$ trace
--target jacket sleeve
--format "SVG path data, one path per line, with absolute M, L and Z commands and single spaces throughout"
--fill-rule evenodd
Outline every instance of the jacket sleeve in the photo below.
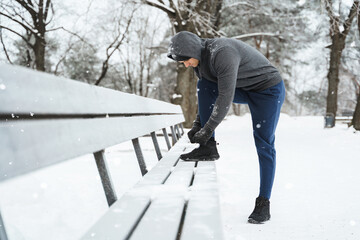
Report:
M 213 130 L 220 124 L 225 117 L 228 112 L 234 97 L 237 77 L 239 65 L 241 60 L 239 54 L 230 47 L 225 46 L 214 53 L 212 60 L 212 64 L 217 75 L 218 83 L 218 90 L 219 94 L 214 105 L 212 113 L 207 123 L 206 123 L 208 127 Z

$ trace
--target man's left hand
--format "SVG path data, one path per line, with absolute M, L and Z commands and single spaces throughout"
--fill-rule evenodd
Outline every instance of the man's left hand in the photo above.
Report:
M 206 124 L 203 128 L 194 135 L 193 140 L 195 143 L 199 143 L 201 145 L 205 145 L 211 137 L 213 133 L 213 130 L 209 127 Z

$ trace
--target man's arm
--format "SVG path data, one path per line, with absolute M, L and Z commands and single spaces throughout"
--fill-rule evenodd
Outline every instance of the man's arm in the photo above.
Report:
M 217 74 L 218 84 L 218 90 L 219 94 L 214 106 L 211 116 L 206 124 L 213 130 L 220 124 L 225 117 L 228 112 L 234 97 L 236 85 L 238 70 L 240 62 L 240 56 L 237 56 L 236 51 L 229 47 L 224 47 L 214 54 L 213 65 L 215 70 Z
M 213 63 L 214 67 L 217 74 L 218 82 L 218 90 L 219 94 L 215 102 L 213 110 L 211 115 L 209 119 L 202 129 L 195 134 L 193 140 L 198 143 L 205 144 L 210 138 L 212 134 L 215 129 L 222 121 L 225 117 L 228 112 L 234 97 L 235 92 L 237 75 L 240 61 L 240 56 L 236 56 L 235 51 L 228 47 L 224 47 L 220 49 L 214 55 Z

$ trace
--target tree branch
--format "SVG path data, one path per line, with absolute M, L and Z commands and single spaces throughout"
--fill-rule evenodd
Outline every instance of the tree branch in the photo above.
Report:
M 33 29 L 32 29 L 28 26 L 27 26 L 21 22 L 16 19 L 15 19 L 12 17 L 8 15 L 1 12 L 0 11 L 0 15 L 2 15 L 17 23 L 27 30 L 34 34 L 35 36 L 36 34 Z
M 175 12 L 176 14 L 175 10 L 169 7 L 162 3 L 164 2 L 160 1 L 162 2 L 158 1 L 160 2 L 155 2 L 151 0 L 144 0 L 144 1 L 147 5 L 155 7 L 167 13 L 168 15 L 173 17 L 174 19 L 175 17 Z
M 45 7 L 44 17 L 44 21 L 45 23 L 48 15 L 49 9 L 49 7 L 51 3 L 52 5 L 51 0 L 47 0 Z
M 27 3 L 23 0 L 14 0 L 17 2 L 22 6 L 29 12 L 33 19 L 36 19 L 36 15 L 37 15 L 36 11 L 32 8 L 33 6 L 32 2 L 31 1 L 28 3 Z
M 102 71 L 98 79 L 95 83 L 95 85 L 99 85 L 102 80 L 105 76 L 107 72 L 108 68 L 108 63 L 111 57 L 116 50 L 119 49 L 129 30 L 130 25 L 132 21 L 134 13 L 136 10 L 137 9 L 133 9 L 133 10 L 130 17 L 129 18 L 125 31 L 123 32 L 121 40 L 119 40 L 115 47 L 113 49 L 110 53 L 108 52 L 113 46 L 116 42 L 120 36 L 120 35 L 113 41 L 107 49 L 106 51 L 107 53 L 107 57 L 103 63 L 102 67 Z
M 34 44 L 33 46 L 24 36 L 17 32 L 9 28 L 2 25 L 0 25 L 0 28 L 5 29 L 17 35 L 23 39 L 27 44 L 29 47 L 34 48 Z
M 350 30 L 351 24 L 353 20 L 356 15 L 359 15 L 359 1 L 357 1 L 355 0 L 350 10 L 348 17 L 343 25 L 344 29 L 341 34 L 344 36 L 346 36 Z
M 48 20 L 50 21 L 45 22 L 46 27 L 53 19 L 54 15 L 54 8 L 52 3 L 51 2 L 50 6 L 52 14 L 50 19 Z
M 283 40 L 284 39 L 281 35 L 272 33 L 263 33 L 259 32 L 261 33 L 253 33 L 245 34 L 237 36 L 232 37 L 232 38 L 237 39 L 242 39 L 252 37 L 261 36 L 276 37 Z
M 60 59 L 56 65 L 55 69 L 54 74 L 57 75 L 57 73 L 60 63 L 65 59 L 68 52 L 72 49 L 73 45 L 75 45 L 75 43 L 71 43 L 71 45 L 70 43 L 67 49 L 64 53 L 62 57 Z
M 334 15 L 332 4 L 332 0 L 325 0 L 325 7 L 328 13 L 328 15 L 330 19 L 330 34 L 333 35 L 334 33 L 339 32 L 339 18 Z
M 3 47 L 3 49 L 7 58 L 7 59 L 11 65 L 12 63 L 13 65 L 12 61 L 11 61 L 6 48 L 5 44 L 3 40 L 2 31 L 1 26 L 0 28 L 0 40 Z
M 63 30 L 75 36 L 81 40 L 83 42 L 89 46 L 95 51 L 97 50 L 93 47 L 93 46 L 80 36 L 78 34 L 66 29 L 63 27 L 59 27 L 55 28 L 47 30 L 48 33 L 50 31 Z

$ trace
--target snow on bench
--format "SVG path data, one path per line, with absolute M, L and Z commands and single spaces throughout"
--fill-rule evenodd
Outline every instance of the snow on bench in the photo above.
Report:
M 181 137 L 184 133 L 181 123 L 184 119 L 180 106 L 87 84 L 23 68 L 0 64 L 0 122 L 0 182 L 58 163 L 93 152 L 108 204 L 110 209 L 86 232 L 82 239 L 223 239 L 223 234 L 220 214 L 215 165 L 214 162 L 184 162 L 178 159 L 181 153 L 192 149 L 193 145 Z M 132 141 L 143 178 L 118 200 L 106 161 L 105 148 L 130 140 Z M 159 163 L 148 172 L 142 153 L 138 138 L 148 134 L 152 137 Z M 156 131 L 162 131 L 169 150 L 164 156 L 161 152 L 158 144 Z M 6 223 L 0 213 L 0 240 L 7 240 Z M 171 128 L 172 148 L 168 137 L 167 128 Z

